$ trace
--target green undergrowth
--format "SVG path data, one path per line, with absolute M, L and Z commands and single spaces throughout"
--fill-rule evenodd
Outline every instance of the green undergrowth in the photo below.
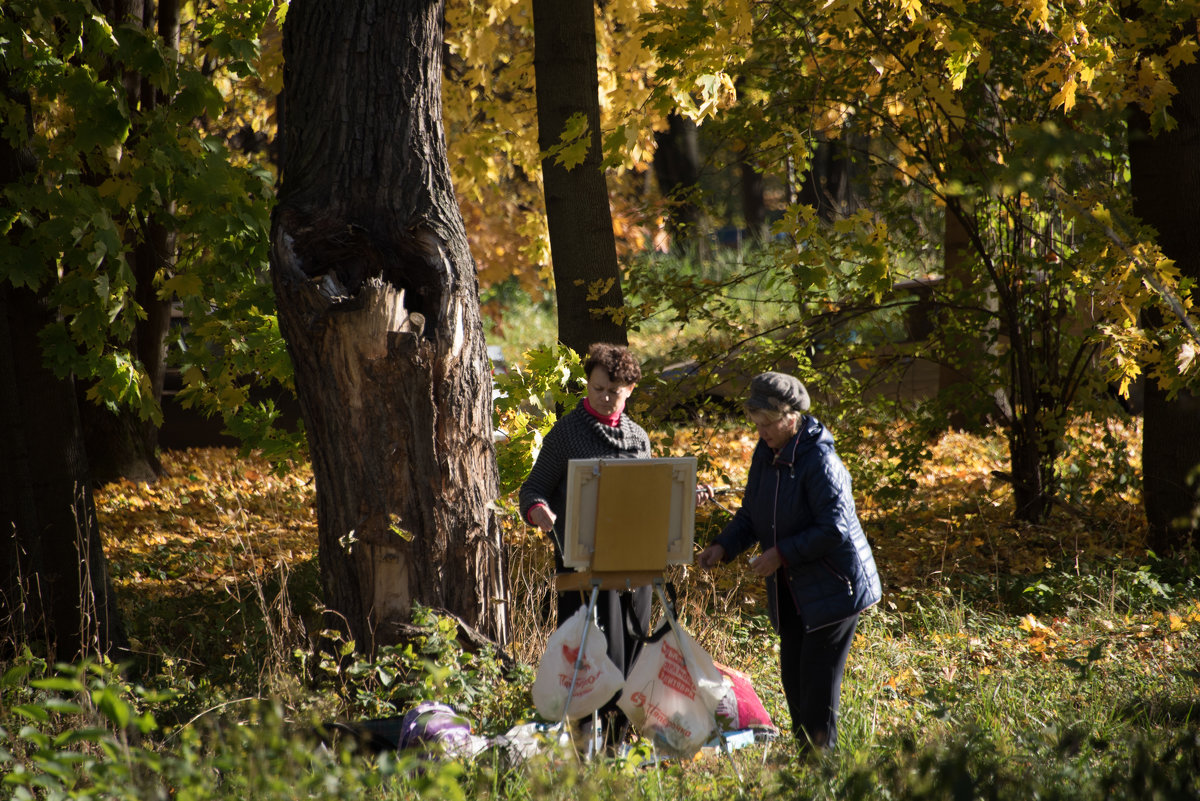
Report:
M 0 663 L 0 799 L 197 799 L 623 799 L 1179 799 L 1200 797 L 1200 585 L 1193 554 L 1164 560 L 1146 552 L 1127 506 L 1137 499 L 1097 485 L 1079 496 L 1100 499 L 1034 527 L 1010 523 L 1004 487 L 986 483 L 997 449 L 994 441 L 952 438 L 935 445 L 918 474 L 919 493 L 904 505 L 863 494 L 861 509 L 885 580 L 885 599 L 861 618 L 843 687 L 838 750 L 804 760 L 793 745 L 777 673 L 777 647 L 765 614 L 761 584 L 742 562 L 711 573 L 673 567 L 680 619 L 716 660 L 748 672 L 782 736 L 729 754 L 647 765 L 648 747 L 639 745 L 628 758 L 585 761 L 550 748 L 524 762 L 493 746 L 471 760 L 366 751 L 328 725 L 397 716 L 422 699 L 447 702 L 473 723 L 475 733 L 492 739 L 536 718 L 528 690 L 550 627 L 552 555 L 544 539 L 507 520 L 514 637 L 506 650 L 464 651 L 452 621 L 421 609 L 411 643 L 366 657 L 319 625 L 315 554 L 300 551 L 312 505 L 232 498 L 204 488 L 203 470 L 223 476 L 225 486 L 242 474 L 245 494 L 312 491 L 305 479 L 282 484 L 242 462 L 240 475 L 196 460 L 186 483 L 192 522 L 206 520 L 206 504 L 253 510 L 271 542 L 287 543 L 285 570 L 257 543 L 257 569 L 216 576 L 217 557 L 180 559 L 198 540 L 213 550 L 244 526 L 228 514 L 176 541 L 162 535 L 169 526 L 132 486 L 100 495 L 100 509 L 130 514 L 127 541 L 109 553 L 127 627 L 138 655 L 129 665 L 50 665 L 28 648 Z M 703 541 L 724 524 L 730 504 L 697 517 L 697 539 Z M 156 488 L 163 506 L 178 524 L 179 497 L 166 485 Z M 137 531 L 150 532 L 153 549 L 136 545 Z M 1095 469 L 1092 482 L 1121 483 Z
M 720 599 L 694 588 L 680 600 L 685 623 L 718 659 L 750 672 L 769 711 L 785 730 L 779 740 L 721 756 L 647 767 L 634 758 L 581 763 L 572 755 L 552 751 L 518 764 L 494 748 L 473 759 L 423 759 L 409 753 L 370 755 L 327 735 L 326 722 L 396 715 L 419 699 L 444 700 L 471 718 L 479 734 L 495 735 L 534 715 L 529 707 L 530 665 L 512 667 L 497 652 L 465 653 L 453 637 L 453 623 L 426 612 L 420 619 L 424 637 L 366 662 L 346 648 L 294 653 L 284 662 L 291 681 L 272 678 L 273 695 L 254 691 L 261 678 L 241 676 L 242 685 L 213 686 L 193 672 L 165 670 L 139 677 L 107 665 L 49 666 L 28 651 L 7 663 L 0 685 L 0 767 L 6 798 L 463 798 L 511 799 L 938 798 L 1194 798 L 1200 790 L 1199 606 L 1194 580 L 1179 570 L 1147 569 L 1111 562 L 1085 574 L 1058 568 L 1027 582 L 1028 604 L 1015 609 L 970 582 L 925 586 L 894 593 L 862 619 L 844 683 L 838 751 L 803 762 L 790 742 L 776 675 L 774 639 L 754 597 Z M 270 647 L 263 641 L 241 644 L 249 649 Z

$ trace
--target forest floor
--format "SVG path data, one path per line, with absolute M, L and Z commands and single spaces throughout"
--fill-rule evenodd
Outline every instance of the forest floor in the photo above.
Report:
M 855 495 L 885 584 L 884 600 L 862 618 L 843 686 L 842 739 L 836 758 L 806 772 L 785 737 L 765 750 L 748 749 L 732 772 L 715 764 L 677 787 L 634 777 L 581 778 L 589 797 L 784 798 L 948 797 L 966 769 L 979 797 L 1051 797 L 1143 797 L 1145 771 L 1126 795 L 1110 792 L 1115 782 L 1133 782 L 1130 765 L 1143 758 L 1171 764 L 1200 760 L 1200 577 L 1189 558 L 1163 560 L 1146 550 L 1137 480 L 1140 436 L 1136 421 L 1086 420 L 1073 426 L 1061 465 L 1065 497 L 1043 525 L 1014 522 L 1005 446 L 1000 436 L 947 433 L 931 444 L 910 485 L 884 489 L 856 479 Z M 533 715 L 528 689 L 550 630 L 550 551 L 545 539 L 520 523 L 506 498 L 499 503 L 509 553 L 513 636 L 507 650 L 523 667 L 506 680 L 476 656 L 458 653 L 432 632 L 423 651 L 332 668 L 313 645 L 321 634 L 313 476 L 306 464 L 283 471 L 227 448 L 198 448 L 165 453 L 169 476 L 152 486 L 118 481 L 95 494 L 111 573 L 135 651 L 165 683 L 191 697 L 184 711 L 159 711 L 168 730 L 185 732 L 204 716 L 231 715 L 254 698 L 276 704 L 288 719 L 367 718 L 396 713 L 423 693 L 451 702 L 490 736 Z M 776 645 L 764 612 L 762 586 L 742 562 L 712 573 L 673 567 L 681 621 L 715 659 L 749 673 L 768 711 L 787 733 L 785 705 L 778 685 Z M 697 545 L 717 532 L 735 506 L 755 439 L 742 427 L 722 425 L 671 429 L 656 436 L 658 454 L 705 453 L 703 480 L 736 488 L 697 512 Z M 506 789 L 443 797 L 576 798 L 583 785 L 547 783 L 539 774 L 487 774 L 486 780 Z M 859 452 L 845 454 L 865 471 L 894 432 L 854 437 Z M 1183 767 L 1161 780 L 1194 787 Z

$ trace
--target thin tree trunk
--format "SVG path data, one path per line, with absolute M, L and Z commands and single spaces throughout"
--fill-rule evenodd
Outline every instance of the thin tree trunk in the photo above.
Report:
M 136 256 L 139 271 L 138 284 L 138 301 L 146 313 L 146 319 L 139 321 L 135 336 L 136 352 L 150 379 L 152 393 L 158 402 L 162 402 L 167 367 L 166 344 L 171 322 L 171 299 L 159 297 L 156 278 L 161 274 L 169 275 L 174 269 L 177 257 L 176 246 L 177 234 L 170 222 L 176 211 L 176 201 L 167 199 L 162 209 L 148 215 L 145 221 L 146 237 Z M 147 4 L 145 26 L 155 28 L 162 45 L 172 53 L 178 53 L 180 42 L 179 0 L 160 0 L 155 4 Z M 144 111 L 167 104 L 169 100 L 165 93 L 152 87 L 148 80 L 143 80 L 142 97 L 152 103 Z M 143 437 L 151 454 L 157 449 L 159 426 L 152 421 L 141 421 Z M 152 463 L 160 474 L 164 471 L 156 456 Z M 151 18 L 150 12 L 153 7 L 156 14 Z
M 623 299 L 607 187 L 602 161 L 594 7 L 592 0 L 532 0 L 535 29 L 535 77 L 540 149 L 544 152 L 558 143 L 569 119 L 576 114 L 586 115 L 589 147 L 585 161 L 569 169 L 550 158 L 543 159 L 542 170 L 557 302 L 559 340 L 581 354 L 595 341 L 627 344 L 627 334 L 623 316 Z
M 170 302 L 159 298 L 155 279 L 174 263 L 174 232 L 165 222 L 174 211 L 172 202 L 158 212 L 128 223 L 128 258 L 135 277 L 135 299 L 146 315 L 137 322 L 133 338 L 125 344 L 145 369 L 154 397 L 161 403 L 166 368 L 165 344 L 170 322 Z M 93 477 L 99 484 L 123 478 L 139 481 L 154 481 L 165 471 L 157 454 L 158 424 L 141 418 L 136 411 L 126 408 L 113 412 L 86 399 L 86 387 L 79 387 L 78 403 Z M 176 53 L 179 45 L 178 0 L 164 0 L 157 4 L 140 0 L 105 0 L 98 4 L 112 26 L 133 25 L 158 32 L 164 46 Z M 114 76 L 121 79 L 132 120 L 130 145 L 144 135 L 144 129 L 165 97 L 141 73 L 125 70 Z M 99 173 L 93 177 L 98 184 L 108 176 Z
M 491 388 L 473 264 L 450 180 L 441 116 L 442 3 L 417 0 L 292 0 L 284 30 L 286 126 L 281 133 L 283 177 L 273 221 L 271 263 L 281 329 L 289 348 L 316 481 L 321 573 L 327 606 L 363 650 L 400 640 L 415 604 L 449 610 L 499 643 L 506 639 L 506 591 L 498 526 L 491 507 L 499 485 L 491 434 Z
M 698 129 L 695 123 L 682 115 L 674 113 L 668 115 L 668 129 L 655 133 L 656 148 L 653 161 L 654 171 L 661 191 L 668 202 L 668 230 L 672 239 L 672 248 L 677 252 L 694 255 L 701 259 L 706 258 L 709 251 L 702 207 L 699 201 L 700 153 Z
M 1171 101 L 1170 111 L 1178 127 L 1152 136 L 1148 117 L 1135 108 L 1130 117 L 1130 161 L 1135 213 L 1159 232 L 1158 241 L 1166 255 L 1174 260 L 1182 275 L 1200 281 L 1200 131 L 1200 64 L 1177 67 L 1171 74 L 1178 92 Z M 1197 494 L 1200 484 L 1200 395 L 1184 390 L 1172 398 L 1151 378 L 1145 384 L 1143 443 L 1143 494 L 1151 547 L 1161 554 L 1184 552 L 1200 530 L 1200 511 Z M 1148 314 L 1146 322 L 1153 327 L 1173 322 Z
M 751 239 L 756 243 L 766 241 L 769 236 L 769 230 L 765 197 L 765 183 L 764 176 L 755 165 L 743 159 L 739 164 L 740 183 L 743 217 Z
M 6 425 L 0 443 L 0 575 L 0 628 L 20 642 L 45 642 L 55 661 L 71 661 L 83 654 L 106 654 L 119 659 L 129 648 L 112 593 L 95 514 L 85 452 L 71 379 L 58 379 L 41 364 L 41 351 L 35 336 L 50 320 L 42 301 L 31 291 L 0 284 L 0 385 L 5 386 L 0 403 Z
M 950 428 L 977 431 L 984 426 L 983 416 L 976 411 L 979 406 L 978 363 L 983 332 L 972 332 L 965 335 L 953 325 L 950 316 L 955 313 L 949 307 L 939 312 L 938 338 L 942 353 L 939 362 L 939 398 L 947 411 L 946 422 Z M 961 217 L 963 211 L 959 203 L 947 203 L 944 214 L 942 291 L 950 298 L 959 293 L 966 296 L 982 290 L 967 264 L 967 253 L 972 246 L 969 233 Z

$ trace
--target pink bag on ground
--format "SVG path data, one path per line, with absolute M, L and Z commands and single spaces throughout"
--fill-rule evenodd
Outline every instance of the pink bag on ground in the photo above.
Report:
M 775 730 L 776 729 L 753 686 L 750 677 L 743 672 L 714 661 L 714 666 L 732 683 L 733 691 L 719 705 L 716 714 L 726 730 L 739 730 L 755 728 Z

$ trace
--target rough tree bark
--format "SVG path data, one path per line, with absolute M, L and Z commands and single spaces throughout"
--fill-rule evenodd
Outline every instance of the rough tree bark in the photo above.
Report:
M 559 142 L 568 120 L 580 112 L 586 116 L 590 146 L 585 160 L 569 170 L 547 157 L 541 162 L 556 293 L 559 341 L 582 355 L 593 342 L 628 343 L 624 318 L 610 312 L 623 310 L 623 298 L 605 175 L 601 166 L 602 160 L 594 6 L 592 0 L 532 0 L 535 35 L 535 75 L 539 146 L 544 153 Z
M 498 525 L 490 505 L 499 489 L 492 436 L 491 386 L 473 263 L 450 180 L 441 115 L 442 2 L 426 0 L 292 0 L 284 30 L 286 124 L 281 132 L 283 174 L 272 226 L 271 264 L 281 329 L 290 352 L 316 480 L 320 567 L 326 603 L 364 651 L 400 640 L 414 604 L 445 609 L 502 644 L 506 637 L 506 590 Z
M 1131 179 L 1135 213 L 1158 231 L 1158 242 L 1167 256 L 1174 259 L 1182 275 L 1200 281 L 1200 193 L 1200 65 L 1179 66 L 1171 74 L 1178 92 L 1171 101 L 1170 111 L 1178 126 L 1152 137 L 1149 118 L 1137 108 L 1129 116 Z M 1196 472 L 1200 466 L 1200 395 L 1184 390 L 1171 399 L 1154 379 L 1145 383 L 1143 443 L 1143 494 L 1151 547 L 1162 555 L 1186 550 L 1200 528 Z M 1154 314 L 1146 321 L 1155 326 L 1165 322 Z

